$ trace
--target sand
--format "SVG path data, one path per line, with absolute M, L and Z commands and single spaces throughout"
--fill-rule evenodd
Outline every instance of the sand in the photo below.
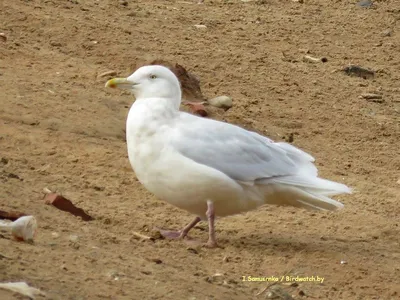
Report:
M 376 1 L 372 9 L 358 7 L 355 1 L 206 1 L 202 4 L 192 1 L 60 1 L 2 1 L 0 11 L 0 55 L 0 209 L 21 211 L 36 216 L 39 230 L 33 245 L 15 241 L 4 231 L 0 236 L 0 282 L 25 281 L 47 294 L 36 299 L 264 299 L 273 293 L 280 294 L 280 299 L 376 299 L 399 299 L 400 249 L 399 244 L 400 158 L 399 151 L 400 125 L 400 13 L 398 0 Z M 321 176 L 347 184 L 354 189 L 354 194 L 335 197 L 346 206 L 339 212 L 311 212 L 299 209 L 267 206 L 251 212 L 217 221 L 217 236 L 223 248 L 210 250 L 189 245 L 185 242 L 167 240 L 141 241 L 134 238 L 133 231 L 148 235 L 154 226 L 177 229 L 191 220 L 192 216 L 157 199 L 140 185 L 128 162 L 124 135 L 125 119 L 133 99 L 128 93 L 104 88 L 106 77 L 98 78 L 99 74 L 112 70 L 119 76 L 128 76 L 139 65 L 154 59 L 163 59 L 180 64 L 198 77 L 205 98 L 226 95 L 233 98 L 233 107 L 227 111 L 219 111 L 218 118 L 256 131 L 276 140 L 286 140 L 315 156 Z M 43 203 L 43 187 L 61 193 L 96 219 L 87 222 Z M 365 79 L 336 71 L 353 63 L 376 71 L 374 78 Z M 190 233 L 194 239 L 207 241 L 207 224 L 202 223 Z M 378 93 L 383 97 L 377 101 L 359 98 L 362 93 Z M 327 57 L 326 63 L 302 61 L 305 54 L 318 58 Z M 24 299 L 17 295 L 0 290 L 0 299 Z M 323 282 L 298 280 L 313 277 L 325 278 Z

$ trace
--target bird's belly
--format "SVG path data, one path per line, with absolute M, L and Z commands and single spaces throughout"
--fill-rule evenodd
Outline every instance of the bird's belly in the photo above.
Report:
M 157 160 L 145 166 L 136 164 L 132 165 L 139 180 L 146 188 L 158 198 L 198 216 L 204 218 L 207 210 L 207 201 L 210 200 L 214 203 L 215 214 L 222 217 L 247 211 L 249 203 L 242 186 L 222 173 L 206 166 L 196 163 L 175 153 L 162 156 Z

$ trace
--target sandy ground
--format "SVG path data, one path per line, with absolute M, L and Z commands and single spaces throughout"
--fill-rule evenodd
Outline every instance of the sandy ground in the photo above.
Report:
M 400 199 L 400 143 L 400 4 L 398 0 L 376 1 L 374 7 L 369 9 L 358 7 L 355 1 L 247 1 L 163 1 L 71 0 L 27 1 L 16 0 L 0 2 L 0 30 L 8 40 L 0 39 L 0 209 L 22 211 L 35 216 L 40 224 L 34 245 L 14 241 L 6 231 L 0 234 L 0 282 L 24 281 L 46 293 L 41 299 L 265 299 L 273 293 L 280 294 L 277 299 L 359 299 L 400 299 L 399 203 Z M 164 240 L 138 241 L 131 232 L 145 233 L 154 226 L 178 229 L 193 217 L 157 199 L 140 185 L 129 165 L 124 138 L 125 119 L 133 98 L 126 93 L 104 88 L 105 78 L 96 78 L 103 71 L 115 70 L 118 76 L 128 76 L 139 64 L 156 58 L 178 62 L 199 77 L 204 95 L 209 98 L 225 94 L 233 97 L 234 107 L 221 115 L 223 119 L 257 131 L 279 141 L 293 134 L 294 144 L 315 156 L 322 176 L 354 187 L 353 195 L 335 197 L 346 205 L 344 209 L 333 213 L 317 213 L 293 208 L 263 207 L 255 211 L 217 221 L 217 236 L 223 249 L 190 248 L 185 242 Z M 42 190 L 44 186 L 60 192 L 95 218 L 88 223 L 44 203 Z M 243 281 L 243 277 L 284 276 L 322 276 L 325 282 L 257 282 Z M 351 77 L 335 71 L 352 63 L 377 71 L 374 79 Z M 207 224 L 201 224 L 191 234 L 195 239 L 207 240 Z M 301 60 L 306 51 L 314 57 L 327 57 L 327 63 L 311 63 Z M 380 93 L 383 101 L 376 102 L 358 98 L 365 92 Z M 24 299 L 20 296 L 0 290 L 0 299 Z M 196 24 L 207 25 L 196 29 Z

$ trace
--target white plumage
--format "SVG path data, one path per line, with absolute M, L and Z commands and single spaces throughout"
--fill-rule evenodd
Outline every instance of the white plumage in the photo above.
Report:
M 216 246 L 214 231 L 214 216 L 226 216 L 246 212 L 265 204 L 286 205 L 321 210 L 333 210 L 344 207 L 341 203 L 329 198 L 333 195 L 352 192 L 346 185 L 319 178 L 313 157 L 288 143 L 276 143 L 269 139 L 258 134 L 227 123 L 199 117 L 180 111 L 181 91 L 178 79 L 168 68 L 161 66 L 144 66 L 127 78 L 118 78 L 108 81 L 106 86 L 131 89 L 136 99 L 129 112 L 126 127 L 128 153 L 129 159 L 139 181 L 151 192 L 159 198 L 168 202 L 197 216 L 195 220 L 174 236 L 184 237 L 191 228 L 202 219 L 207 218 L 210 226 L 209 246 Z

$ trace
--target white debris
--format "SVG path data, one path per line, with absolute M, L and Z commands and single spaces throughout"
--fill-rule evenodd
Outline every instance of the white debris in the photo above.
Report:
M 35 296 L 40 295 L 45 295 L 45 293 L 36 288 L 31 287 L 25 282 L 11 282 L 7 283 L 0 283 L 0 288 L 3 289 L 18 293 L 22 295 L 26 296 L 32 299 L 35 299 Z
M 2 229 L 11 230 L 11 234 L 17 239 L 30 242 L 33 241 L 34 236 L 37 228 L 37 222 L 34 216 L 24 216 L 19 218 L 13 222 L 0 221 L 0 229 Z

